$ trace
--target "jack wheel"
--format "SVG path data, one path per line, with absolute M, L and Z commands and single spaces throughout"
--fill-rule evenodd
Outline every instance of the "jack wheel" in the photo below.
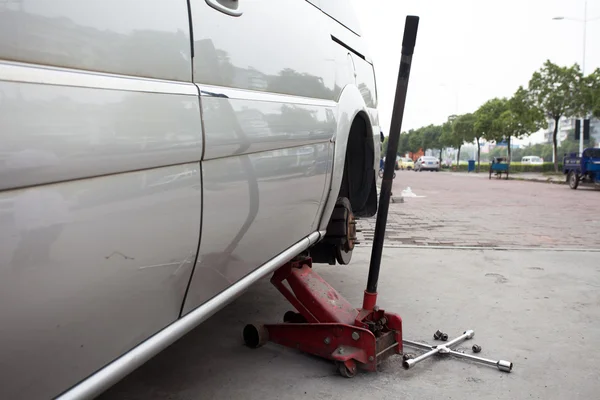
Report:
M 284 314 L 283 319 L 284 323 L 307 323 L 307 321 L 303 315 L 302 317 L 302 314 L 292 311 L 288 311 Z
M 268 342 L 268 332 L 264 325 L 260 324 L 255 325 L 253 324 L 249 324 L 244 327 L 243 332 L 243 339 L 246 345 L 251 348 L 258 348 L 262 346 Z
M 357 369 L 356 365 L 352 362 L 353 366 L 351 368 L 347 366 L 344 362 L 338 362 L 337 365 L 338 372 L 344 377 L 347 378 L 353 378 L 357 373 Z

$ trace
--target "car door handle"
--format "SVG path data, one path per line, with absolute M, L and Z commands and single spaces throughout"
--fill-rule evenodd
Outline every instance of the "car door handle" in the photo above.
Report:
M 206 0 L 207 4 L 217 10 L 231 16 L 237 17 L 241 16 L 243 12 L 240 7 L 239 0 Z

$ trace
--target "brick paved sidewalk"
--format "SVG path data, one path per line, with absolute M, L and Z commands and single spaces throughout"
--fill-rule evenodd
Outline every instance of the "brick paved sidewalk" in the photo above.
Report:
M 464 178 L 463 174 L 441 173 L 415 173 L 406 171 L 397 174 L 393 189 L 394 196 L 400 196 L 403 189 L 410 187 L 415 194 L 422 197 L 406 197 L 403 203 L 391 203 L 386 232 L 386 246 L 412 245 L 427 246 L 510 247 L 571 248 L 600 249 L 600 210 L 596 212 L 600 192 L 588 189 L 574 191 L 563 185 L 536 184 L 527 182 Z M 376 218 L 361 219 L 358 224 L 360 246 L 371 246 Z

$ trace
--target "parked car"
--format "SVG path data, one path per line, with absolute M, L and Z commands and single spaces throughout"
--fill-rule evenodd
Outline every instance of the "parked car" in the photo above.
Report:
M 354 239 L 330 235 L 334 208 L 351 210 L 334 223 L 348 226 L 354 216 L 373 216 L 378 208 L 376 183 L 380 151 L 375 76 L 369 53 L 348 2 L 329 0 L 266 0 L 253 2 L 214 0 L 130 0 L 125 3 L 115 0 L 24 1 L 24 7 L 4 2 L 0 6 L 0 299 L 0 358 L 3 366 L 0 399 L 93 398 L 184 335 L 252 285 L 300 253 L 308 252 L 316 263 L 349 263 Z
M 524 156 L 526 157 L 522 157 L 521 163 L 527 165 L 542 165 L 543 163 L 543 159 L 537 156 Z
M 436 171 L 436 172 L 440 170 L 440 166 L 439 161 L 436 157 L 426 156 L 420 156 L 415 163 L 415 171 L 420 172 L 426 170 L 432 171 Z
M 404 157 L 400 158 L 397 164 L 398 165 L 398 169 L 403 170 L 413 170 L 415 165 L 412 159 L 407 157 Z

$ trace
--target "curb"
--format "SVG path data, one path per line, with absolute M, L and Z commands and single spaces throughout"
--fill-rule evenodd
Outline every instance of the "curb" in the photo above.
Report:
M 529 182 L 543 183 L 564 185 L 568 183 L 565 181 L 557 181 L 550 179 L 545 179 L 547 180 L 534 178 L 530 178 L 510 177 L 510 175 L 508 180 L 524 181 Z
M 554 180 L 550 178 L 543 179 L 541 178 L 528 178 L 510 175 L 509 176 L 508 180 L 524 181 L 541 183 L 558 184 L 563 185 L 567 184 L 566 180 Z M 461 174 L 468 174 L 466 173 L 462 173 L 461 171 Z M 505 179 L 500 179 L 503 180 Z

